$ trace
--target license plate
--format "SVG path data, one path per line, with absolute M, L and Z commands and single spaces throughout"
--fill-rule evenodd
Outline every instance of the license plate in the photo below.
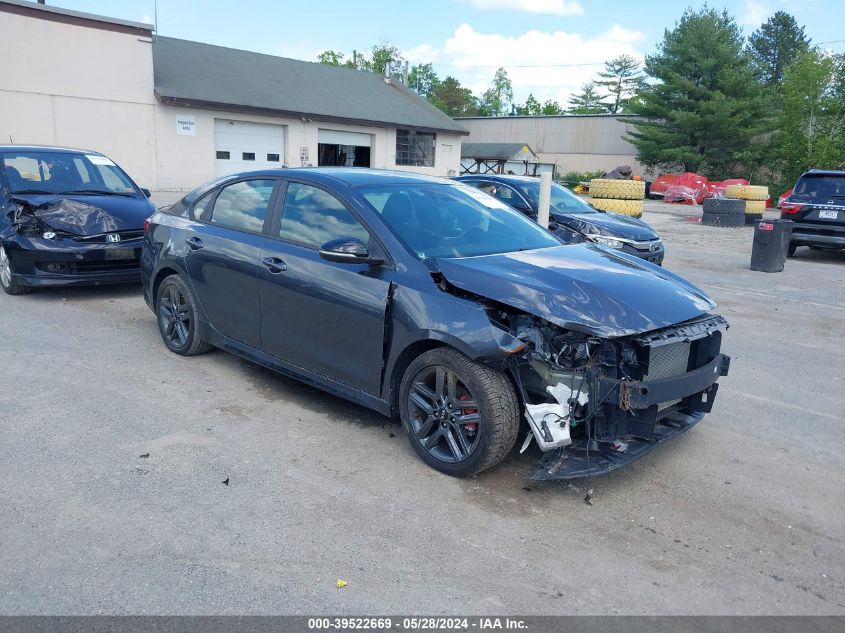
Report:
M 133 259 L 137 258 L 136 249 L 128 248 L 122 247 L 124 248 L 115 248 L 105 249 L 104 254 L 104 258 L 107 260 L 112 260 Z
M 822 219 L 837 219 L 838 211 L 834 210 L 819 210 L 819 217 Z

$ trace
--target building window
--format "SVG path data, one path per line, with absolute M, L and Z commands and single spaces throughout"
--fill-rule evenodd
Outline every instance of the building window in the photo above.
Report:
M 229 160 L 230 158 L 230 152 L 228 151 L 217 151 L 216 154 L 216 158 L 222 160 Z
M 435 133 L 428 133 L 398 129 L 396 133 L 396 165 L 400 165 L 430 167 L 434 167 L 434 160 L 436 137 Z
M 280 155 L 276 153 L 269 153 L 271 154 L 267 154 L 267 162 L 279 162 L 280 160 Z
M 243 152 L 242 155 L 242 160 L 245 161 L 254 161 L 255 159 L 255 153 L 253 152 Z

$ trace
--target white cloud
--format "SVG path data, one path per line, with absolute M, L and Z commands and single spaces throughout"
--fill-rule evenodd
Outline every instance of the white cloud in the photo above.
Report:
M 772 10 L 765 2 L 761 2 L 757 0 L 747 0 L 744 9 L 737 17 L 737 21 L 740 25 L 749 27 L 755 30 L 772 14 Z
M 148 15 L 144 15 L 139 18 L 138 22 L 146 24 L 154 24 L 154 18 Z
M 530 92 L 541 102 L 551 98 L 565 105 L 571 95 L 579 91 L 582 84 L 594 78 L 598 71 L 602 70 L 604 62 L 626 53 L 642 61 L 643 55 L 634 46 L 644 38 L 643 33 L 615 25 L 603 32 L 588 38 L 580 34 L 560 31 L 548 32 L 532 30 L 516 36 L 477 32 L 469 24 L 461 24 L 446 42 L 441 56 L 443 65 L 434 64 L 440 77 L 451 73 L 478 96 L 488 88 L 497 66 L 505 67 L 513 83 L 515 102 L 522 103 Z
M 437 61 L 440 55 L 440 51 L 429 44 L 421 44 L 410 49 L 406 49 L 402 51 L 402 56 L 411 64 L 420 64 L 433 63 Z
M 584 9 L 580 3 L 574 0 L 464 0 L 477 9 L 484 10 L 490 10 L 501 9 L 540 14 L 549 14 L 566 16 L 571 15 L 580 15 L 584 13 Z

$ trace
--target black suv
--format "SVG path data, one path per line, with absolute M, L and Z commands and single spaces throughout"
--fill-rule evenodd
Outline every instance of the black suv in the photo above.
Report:
M 781 218 L 794 221 L 789 253 L 791 257 L 798 246 L 809 246 L 815 249 L 845 249 L 845 171 L 811 170 L 800 176 L 790 196 L 780 204 Z

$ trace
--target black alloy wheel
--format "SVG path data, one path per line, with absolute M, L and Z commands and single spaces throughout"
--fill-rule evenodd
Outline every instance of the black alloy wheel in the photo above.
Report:
M 514 446 L 520 422 L 518 401 L 512 384 L 507 376 L 485 364 L 473 361 L 456 350 L 444 346 L 427 351 L 416 358 L 406 368 L 399 390 L 399 412 L 413 450 L 430 466 L 449 475 L 464 476 L 475 474 L 498 464 Z
M 157 294 L 156 311 L 160 333 L 164 342 L 171 351 L 181 355 L 194 355 L 208 351 L 212 347 L 203 340 L 200 323 L 197 314 L 197 306 L 193 295 L 183 280 L 177 274 L 168 277 L 162 282 Z
M 481 417 L 476 400 L 454 371 L 438 365 L 425 368 L 414 377 L 408 397 L 412 430 L 417 440 L 426 451 L 436 459 L 446 463 L 456 463 L 466 461 L 478 447 L 481 434 Z

